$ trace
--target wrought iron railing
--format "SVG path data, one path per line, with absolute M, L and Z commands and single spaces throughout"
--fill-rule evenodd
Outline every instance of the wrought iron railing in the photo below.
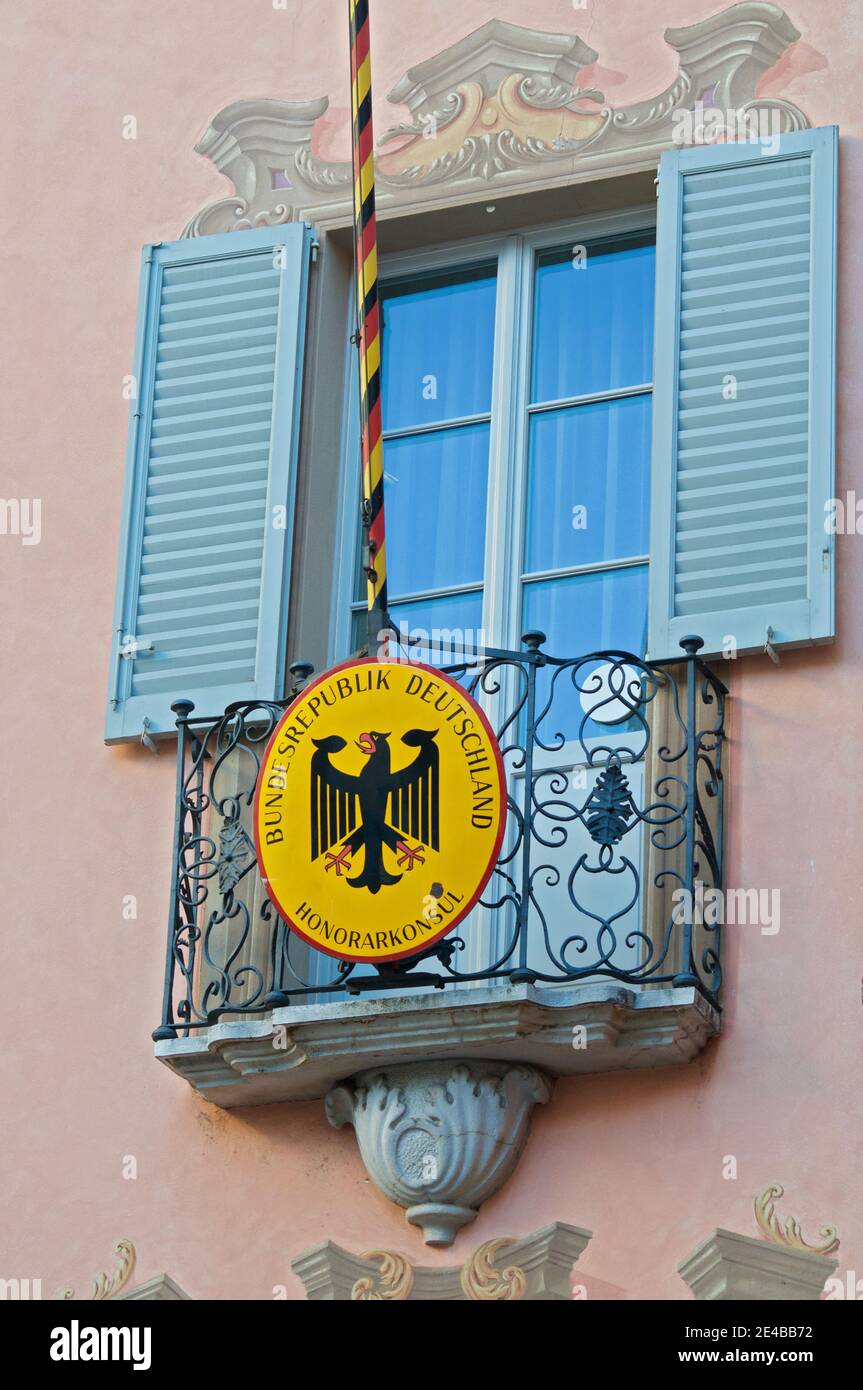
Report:
M 408 959 L 375 967 L 335 961 L 296 938 L 279 915 L 261 883 L 251 831 L 251 809 L 263 751 L 288 701 L 233 705 L 221 716 L 200 718 L 189 701 L 177 701 L 178 748 L 175 843 L 162 1023 L 153 1037 L 171 1038 L 220 1020 L 367 990 L 437 988 L 474 982 L 571 982 L 613 979 L 638 988 L 689 984 L 716 1004 L 720 987 L 720 920 L 702 921 L 696 908 L 708 889 L 722 889 L 724 685 L 698 656 L 700 638 L 684 639 L 680 658 L 657 665 L 617 650 L 562 660 L 542 652 L 543 634 L 528 633 L 521 651 L 490 650 L 446 667 L 486 710 L 496 731 L 508 780 L 507 829 L 495 869 L 479 904 L 454 933 Z M 299 662 L 292 667 L 295 694 L 310 676 L 311 667 Z

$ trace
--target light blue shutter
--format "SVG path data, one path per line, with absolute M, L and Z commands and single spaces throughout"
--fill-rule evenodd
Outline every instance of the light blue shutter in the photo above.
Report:
M 181 696 L 193 700 L 200 714 L 216 714 L 233 700 L 281 698 L 283 691 L 287 605 L 311 229 L 301 223 L 145 247 L 142 269 L 135 371 L 138 397 L 132 408 L 106 732 L 108 742 L 174 728 L 170 704 Z M 137 653 L 121 655 L 124 638 L 138 643 Z
M 769 628 L 773 647 L 825 641 L 834 636 L 833 539 L 825 527 L 825 506 L 834 491 L 835 289 L 837 129 L 832 127 L 783 134 L 776 154 L 750 142 L 678 149 L 661 155 L 659 185 L 649 654 L 657 660 L 680 654 L 679 639 L 690 632 L 705 639 L 705 654 L 720 652 L 730 636 L 740 651 L 763 649 Z

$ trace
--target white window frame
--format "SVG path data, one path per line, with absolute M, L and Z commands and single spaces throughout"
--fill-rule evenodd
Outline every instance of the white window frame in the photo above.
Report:
M 544 225 L 497 237 L 481 237 L 381 257 L 379 286 L 432 272 L 457 270 L 497 260 L 497 286 L 492 380 L 483 589 L 482 626 L 489 644 L 517 650 L 521 647 L 523 571 L 530 415 L 546 409 L 652 392 L 653 381 L 626 388 L 587 394 L 533 407 L 529 404 L 535 266 L 539 252 L 642 232 L 656 232 L 656 205 L 641 205 L 621 211 L 588 215 L 572 221 Z M 342 474 L 328 652 L 330 665 L 349 657 L 355 577 L 357 526 L 361 495 L 356 350 L 348 341 L 350 360 L 344 404 Z M 548 577 L 560 577 L 649 563 L 648 554 L 619 561 L 602 561 L 548 572 Z M 346 328 L 346 341 L 353 330 L 352 310 Z

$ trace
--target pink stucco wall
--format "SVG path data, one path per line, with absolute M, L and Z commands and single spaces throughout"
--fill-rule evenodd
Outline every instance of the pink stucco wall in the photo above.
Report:
M 348 155 L 345 0 L 295 0 L 285 13 L 266 0 L 52 0 L 34 7 L 5 0 L 3 310 L 2 496 L 42 498 L 42 543 L 0 536 L 2 667 L 2 823 L 3 1201 L 2 1276 L 42 1277 L 46 1294 L 70 1280 L 82 1293 L 120 1234 L 134 1240 L 141 1280 L 165 1269 L 196 1297 L 270 1298 L 277 1283 L 303 1297 L 289 1259 L 328 1236 L 352 1250 L 395 1247 L 424 1263 L 451 1263 L 486 1239 L 564 1219 L 596 1233 L 578 1273 L 594 1297 L 690 1297 L 674 1266 L 717 1224 L 752 1235 L 751 1196 L 776 1179 L 808 1232 L 834 1220 L 841 1233 L 840 1271 L 863 1268 L 859 1167 L 860 891 L 863 538 L 839 538 L 838 640 L 833 649 L 743 661 L 731 673 L 734 701 L 729 771 L 730 883 L 782 889 L 782 932 L 772 937 L 744 927 L 728 931 L 725 1035 L 689 1068 L 559 1082 L 553 1103 L 536 1113 L 530 1145 L 515 1176 L 450 1252 L 432 1253 L 366 1177 L 351 1131 L 328 1128 L 321 1103 L 222 1113 L 153 1061 L 150 1033 L 159 1015 L 175 764 L 170 749 L 104 748 L 102 732 L 127 413 L 122 377 L 130 371 L 140 243 L 173 238 L 202 203 L 229 190 L 192 148 L 212 114 L 235 99 L 331 97 L 321 153 Z M 595 81 L 619 104 L 659 92 L 677 69 L 661 31 L 717 13 L 722 0 L 587 0 L 441 0 L 424 6 L 372 0 L 378 129 L 405 117 L 384 96 L 406 69 L 495 16 L 549 31 L 577 32 L 602 55 Z M 857 3 L 786 0 L 802 40 L 761 88 L 799 103 L 815 125 L 838 122 L 841 132 L 839 491 L 863 488 L 860 318 L 863 181 L 859 87 L 863 23 Z M 722 1178 L 723 1156 L 738 1157 L 737 1181 Z M 137 896 L 138 921 L 123 920 L 122 901 Z M 137 117 L 138 139 L 122 139 L 124 116 Z M 137 1180 L 122 1177 L 125 1155 L 137 1158 Z

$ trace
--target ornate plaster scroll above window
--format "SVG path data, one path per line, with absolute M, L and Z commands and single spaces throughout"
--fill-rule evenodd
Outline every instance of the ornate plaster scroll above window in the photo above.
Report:
M 311 190 L 332 194 L 335 189 L 350 192 L 350 165 L 318 165 L 310 153 L 313 125 L 326 112 L 329 102 L 326 97 L 306 102 L 265 100 L 239 101 L 221 110 L 195 146 L 195 152 L 205 156 L 234 184 L 235 196 L 206 205 L 190 222 L 182 235 L 186 237 L 285 223 L 293 219 L 297 205 L 308 203 Z M 305 178 L 300 178 L 299 169 L 305 170 Z
M 381 211 L 436 201 L 459 202 L 481 197 L 490 189 L 515 192 L 650 168 L 664 149 L 672 145 L 679 112 L 693 110 L 698 102 L 737 113 L 755 108 L 777 112 L 780 131 L 806 128 L 810 122 L 799 108 L 780 98 L 755 98 L 758 81 L 801 36 L 782 9 L 769 2 L 738 3 L 699 23 L 665 31 L 665 40 L 679 55 L 679 72 L 669 87 L 652 98 L 620 109 L 607 104 L 601 92 L 579 86 L 579 74 L 600 56 L 576 35 L 550 34 L 494 19 L 432 58 L 411 68 L 389 93 L 389 102 L 406 106 L 412 118 L 383 133 L 377 157 L 377 203 Z M 312 153 L 313 128 L 328 108 L 327 96 L 315 101 L 242 100 L 220 111 L 195 148 L 232 181 L 236 195 L 208 205 L 190 221 L 185 237 L 289 221 L 303 216 L 318 221 L 350 216 L 351 164 L 324 160 Z
M 581 90 L 577 84 L 579 71 L 597 60 L 598 54 L 575 36 L 548 34 L 493 20 L 439 55 L 409 70 L 389 94 L 389 102 L 406 104 L 415 119 L 385 132 L 380 144 L 402 141 L 397 150 L 378 154 L 375 169 L 384 189 L 477 176 L 488 181 L 509 170 L 516 170 L 547 158 L 559 160 L 563 151 L 580 147 L 599 133 L 605 120 L 600 111 L 604 96 L 596 90 Z M 593 111 L 570 109 L 578 100 L 590 100 Z

